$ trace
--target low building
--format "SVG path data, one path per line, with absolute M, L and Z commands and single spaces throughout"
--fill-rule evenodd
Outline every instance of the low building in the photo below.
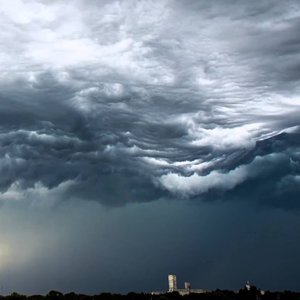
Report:
M 209 292 L 207 290 L 201 289 L 191 289 L 191 285 L 189 282 L 185 282 L 184 285 L 184 289 L 178 289 L 177 286 L 177 282 L 176 275 L 168 275 L 168 280 L 169 288 L 168 292 L 177 292 L 181 295 L 187 295 L 191 293 L 197 293 L 197 294 Z

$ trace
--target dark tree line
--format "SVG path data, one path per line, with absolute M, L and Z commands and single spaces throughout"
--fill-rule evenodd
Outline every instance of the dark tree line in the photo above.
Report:
M 252 286 L 250 290 L 242 289 L 237 292 L 226 290 L 217 290 L 201 294 L 191 294 L 183 296 L 176 292 L 153 295 L 149 293 L 135 293 L 131 292 L 126 295 L 118 294 L 104 293 L 97 295 L 87 295 L 72 293 L 63 294 L 57 291 L 51 291 L 46 295 L 35 295 L 27 296 L 16 293 L 6 296 L 0 296 L 0 300 L 4 299 L 11 300 L 76 300 L 212 300 L 216 299 L 221 300 L 300 300 L 300 293 L 288 291 L 280 292 L 273 292 L 267 291 L 262 294 L 259 290 Z

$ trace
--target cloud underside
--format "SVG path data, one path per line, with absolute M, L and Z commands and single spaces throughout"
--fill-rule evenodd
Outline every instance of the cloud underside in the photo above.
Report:
M 202 1 L 187 1 L 184 6 L 180 1 L 128 1 L 90 2 L 76 1 L 76 5 L 63 1 L 43 2 L 34 1 L 24 2 L 15 0 L 8 4 L 0 4 L 1 24 L 6 29 L 1 33 L 0 60 L 2 70 L 0 79 L 0 200 L 58 201 L 75 198 L 95 200 L 110 206 L 117 206 L 132 202 L 150 201 L 164 197 L 197 198 L 204 200 L 223 199 L 245 200 L 285 208 L 300 208 L 297 198 L 300 178 L 300 148 L 299 54 L 300 6 L 296 1 L 269 3 L 262 1 L 237 4 L 233 1 L 209 3 Z

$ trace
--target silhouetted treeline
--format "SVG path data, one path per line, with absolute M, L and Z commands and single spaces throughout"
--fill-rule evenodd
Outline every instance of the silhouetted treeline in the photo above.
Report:
M 118 294 L 103 293 L 98 295 L 88 295 L 72 293 L 63 294 L 57 291 L 51 291 L 46 295 L 30 295 L 32 296 L 21 295 L 17 293 L 13 293 L 7 296 L 0 296 L 0 300 L 4 299 L 15 300 L 65 300 L 136 300 L 212 300 L 216 299 L 225 300 L 300 300 L 300 293 L 288 291 L 280 292 L 271 292 L 267 291 L 262 294 L 261 291 L 255 288 L 251 288 L 250 290 L 242 289 L 237 292 L 226 290 L 218 290 L 200 294 L 191 294 L 183 296 L 176 292 L 153 295 L 149 293 L 135 293 L 131 292 L 126 295 Z

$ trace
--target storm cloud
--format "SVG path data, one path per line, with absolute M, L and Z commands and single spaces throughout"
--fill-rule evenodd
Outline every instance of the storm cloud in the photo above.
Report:
M 44 217 L 43 226 L 34 241 L 44 234 L 54 238 L 57 228 L 71 228 L 57 264 L 64 265 L 70 256 L 79 260 L 76 268 L 81 269 L 90 250 L 93 257 L 109 239 L 112 247 L 116 247 L 118 239 L 124 241 L 124 253 L 120 257 L 132 264 L 128 256 L 131 251 L 139 258 L 135 271 L 140 274 L 145 267 L 140 254 L 148 248 L 140 245 L 133 251 L 129 242 L 141 237 L 147 230 L 161 242 L 178 219 L 191 218 L 179 240 L 199 250 L 200 238 L 189 241 L 184 236 L 191 232 L 196 236 L 204 234 L 209 246 L 201 254 L 208 259 L 200 262 L 201 268 L 183 269 L 184 256 L 189 256 L 188 248 L 178 247 L 177 271 L 204 282 L 208 287 L 223 286 L 237 287 L 238 275 L 245 276 L 247 272 L 237 271 L 230 281 L 225 273 L 230 264 L 237 269 L 242 260 L 242 253 L 234 259 L 229 251 L 238 252 L 237 241 L 245 242 L 241 248 L 246 251 L 248 245 L 252 250 L 264 240 L 264 234 L 254 237 L 260 226 L 268 228 L 277 218 L 287 223 L 283 237 L 268 235 L 271 246 L 293 240 L 293 235 L 288 232 L 289 225 L 299 232 L 299 225 L 294 217 L 299 213 L 300 171 L 300 50 L 300 2 L 292 0 L 283 1 L 194 1 L 190 0 L 134 1 L 68 1 L 9 0 L 0 2 L 0 199 L 2 210 L 16 220 L 15 214 L 28 221 L 28 232 Z M 128 280 L 115 287 L 99 270 L 112 268 L 121 272 L 117 250 L 112 256 L 105 247 L 104 255 L 111 263 L 97 262 L 90 276 L 99 275 L 104 281 L 103 288 L 126 291 L 126 285 L 139 279 L 127 267 Z M 45 245 L 29 251 L 38 251 L 36 262 L 24 254 L 24 265 L 20 256 L 16 288 L 25 274 L 33 265 L 37 268 L 52 266 L 52 258 L 42 256 Z M 218 254 L 210 250 L 226 243 L 222 236 L 222 225 L 214 225 L 215 214 L 228 225 L 228 233 L 237 243 L 224 248 L 223 266 L 215 266 Z M 134 224 L 133 237 L 125 230 L 119 233 L 116 225 L 118 217 L 128 223 L 134 211 Z M 84 250 L 78 245 L 89 241 L 75 234 L 76 229 L 80 232 L 91 230 L 90 240 L 96 240 L 94 247 Z M 96 291 L 96 282 L 90 278 L 81 285 L 67 272 L 79 285 L 78 290 Z M 207 211 L 209 216 L 201 226 L 197 226 L 198 215 L 192 213 L 193 209 Z M 102 227 L 114 226 L 111 239 L 107 236 L 97 240 L 97 234 Z M 162 262 L 170 244 L 161 247 L 161 254 L 154 254 L 149 263 Z M 15 244 L 18 237 L 16 224 L 11 226 L 7 244 Z M 169 261 L 150 274 L 159 278 L 158 272 L 168 272 L 175 261 Z M 56 283 L 45 277 L 40 283 L 40 290 L 44 290 Z M 85 222 L 91 216 L 91 224 L 79 226 L 74 220 L 82 213 Z M 240 236 L 250 230 L 254 245 L 247 244 Z M 225 222 L 232 208 L 237 219 L 234 225 Z M 165 218 L 153 226 L 150 220 L 155 219 L 160 208 Z M 255 208 L 260 211 L 257 228 L 249 225 L 255 216 Z M 239 220 L 237 206 L 248 212 L 244 221 Z M 63 282 L 57 286 L 63 289 L 74 288 L 74 284 Z M 232 228 L 240 222 L 247 229 L 239 232 Z M 150 211 L 149 224 L 142 223 L 148 207 Z M 53 252 L 63 239 L 58 237 L 53 243 Z M 286 284 L 283 280 L 282 287 L 298 288 L 296 283 Z M 58 225 L 47 230 L 53 216 Z M 169 219 L 164 232 L 159 230 L 165 219 Z M 79 247 L 80 254 L 67 251 L 73 247 Z M 155 248 L 145 237 L 144 241 L 153 252 Z M 150 278 L 142 277 L 141 286 L 147 289 L 145 282 Z M 167 243 L 177 243 L 175 233 Z M 272 289 L 275 285 L 270 282 L 261 280 Z M 98 222 L 94 209 L 104 220 Z M 34 291 L 34 287 L 23 287 L 25 291 Z M 3 228 L 9 228 L 9 222 L 3 221 Z M 269 259 L 264 272 L 273 264 Z M 212 283 L 219 273 L 220 280 Z M 196 251 L 191 257 L 197 261 Z M 210 241 L 209 233 L 216 237 Z M 27 211 L 34 210 L 29 218 Z M 289 270 L 294 269 L 288 260 Z M 207 224 L 209 234 L 203 229 Z
M 24 191 L 42 188 L 50 190 L 64 185 L 61 198 L 76 196 L 99 201 L 108 205 L 121 205 L 128 202 L 139 202 L 157 199 L 169 193 L 186 197 L 202 195 L 213 190 L 227 192 L 250 180 L 263 177 L 255 166 L 261 159 L 270 170 L 283 159 L 280 155 L 269 158 L 273 150 L 259 152 L 260 146 L 271 141 L 291 127 L 298 131 L 300 107 L 297 68 L 298 54 L 299 6 L 294 0 L 284 3 L 263 1 L 243 2 L 239 5 L 234 1 L 208 3 L 204 1 L 164 1 L 88 2 L 16 1 L 1 4 L 1 25 L 4 29 L 1 34 L 1 64 L 2 68 L 0 101 L 1 149 L 1 197 L 13 190 Z M 292 187 L 299 173 L 298 145 L 286 139 L 282 147 L 287 159 L 285 174 L 271 176 L 272 185 L 276 186 L 288 181 Z

